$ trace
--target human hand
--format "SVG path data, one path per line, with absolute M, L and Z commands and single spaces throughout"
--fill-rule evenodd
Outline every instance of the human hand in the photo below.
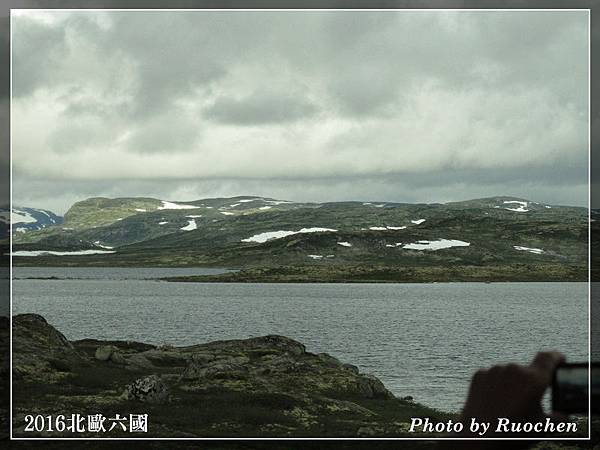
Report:
M 472 379 L 467 399 L 461 415 L 461 420 L 466 426 L 473 417 L 482 422 L 497 423 L 499 418 L 508 418 L 512 422 L 535 422 L 546 418 L 541 403 L 545 391 L 551 384 L 554 371 L 558 365 L 565 361 L 564 355 L 554 351 L 538 353 L 529 366 L 513 364 L 494 366 L 488 369 L 480 370 L 475 373 Z

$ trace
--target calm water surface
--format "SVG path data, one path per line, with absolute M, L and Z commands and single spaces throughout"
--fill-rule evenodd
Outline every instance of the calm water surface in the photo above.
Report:
M 42 315 L 70 339 L 88 338 L 133 340 L 159 344 L 186 345 L 221 339 L 244 338 L 269 334 L 282 334 L 303 342 L 309 351 L 329 353 L 379 377 L 397 396 L 411 395 L 419 402 L 446 410 L 458 410 L 464 399 L 471 375 L 479 367 L 510 361 L 528 362 L 539 349 L 559 349 L 573 361 L 584 361 L 587 357 L 587 330 L 588 288 L 586 283 L 491 283 L 395 284 L 272 284 L 172 283 L 153 281 L 146 278 L 180 274 L 203 273 L 208 269 L 127 269 L 15 268 L 13 288 L 13 313 L 35 312 Z M 23 278 L 48 276 L 77 279 L 45 280 Z

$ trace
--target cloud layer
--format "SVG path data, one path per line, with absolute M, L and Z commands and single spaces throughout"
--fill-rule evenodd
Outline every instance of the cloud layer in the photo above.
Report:
M 261 194 L 305 200 L 375 199 L 394 201 L 440 201 L 499 194 L 512 194 L 549 202 L 579 204 L 587 203 L 588 125 L 588 12 L 173 12 L 18 12 L 13 18 L 13 148 L 15 201 L 64 210 L 72 200 L 92 195 L 153 195 L 184 200 L 208 195 Z M 49 196 L 53 186 L 61 186 L 61 192 Z

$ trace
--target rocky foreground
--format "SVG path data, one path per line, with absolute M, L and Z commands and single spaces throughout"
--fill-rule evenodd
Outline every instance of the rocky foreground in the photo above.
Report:
M 242 437 L 363 436 L 405 436 L 410 417 L 429 417 L 434 421 L 448 419 L 450 415 L 419 405 L 408 398 L 398 399 L 374 376 L 363 374 L 353 365 L 343 363 L 330 355 L 308 353 L 302 344 L 286 337 L 273 335 L 242 340 L 221 341 L 187 347 L 155 346 L 136 342 L 84 340 L 70 342 L 40 315 L 24 314 L 13 317 L 13 428 L 15 436 L 164 437 L 213 437 L 236 436 Z M 106 432 L 24 432 L 26 414 L 49 416 L 80 414 L 84 416 L 101 414 L 108 418 L 133 414 L 148 414 L 148 433 L 131 433 L 118 427 Z

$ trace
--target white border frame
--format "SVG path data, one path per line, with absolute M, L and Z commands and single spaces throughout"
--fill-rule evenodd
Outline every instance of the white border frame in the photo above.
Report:
M 13 12 L 29 11 L 72 12 L 162 12 L 166 11 L 175 12 L 326 12 L 334 11 L 355 12 L 400 12 L 404 11 L 419 12 L 499 12 L 582 12 L 587 11 L 588 21 L 588 172 L 588 338 L 588 386 L 591 386 L 591 8 L 539 8 L 424 8 L 365 8 L 359 9 L 337 8 L 297 8 L 292 9 L 280 8 L 241 8 L 237 9 L 213 8 L 208 9 L 194 8 L 167 8 L 161 9 L 137 8 L 72 8 L 11 8 L 9 17 L 10 39 L 10 208 L 12 212 L 13 200 L 13 160 L 12 156 L 13 144 L 13 119 L 12 110 L 13 88 L 12 66 L 13 58 Z M 13 437 L 13 384 L 12 319 L 13 315 L 12 306 L 13 281 L 12 247 L 13 243 L 11 222 L 10 233 L 10 316 L 9 320 L 10 370 L 10 402 L 9 409 L 10 431 L 10 440 L 21 441 L 39 440 L 50 441 L 67 441 L 76 440 L 95 441 L 139 441 L 150 440 L 173 441 L 282 441 L 435 441 L 591 441 L 591 388 L 588 398 L 588 437 L 582 437 L 474 437 L 469 438 L 453 437 L 325 437 L 200 437 L 191 438 L 171 437 L 125 437 L 121 438 L 107 437 Z

